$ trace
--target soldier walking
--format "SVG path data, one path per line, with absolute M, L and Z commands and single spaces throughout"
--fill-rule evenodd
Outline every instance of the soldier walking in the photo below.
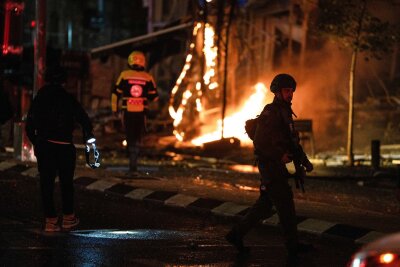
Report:
M 309 172 L 313 170 L 313 166 L 306 156 L 298 142 L 298 134 L 295 130 L 292 115 L 294 114 L 291 108 L 291 104 L 294 93 L 296 89 L 296 82 L 292 76 L 288 74 L 279 74 L 272 80 L 270 88 L 271 92 L 275 94 L 273 102 L 265 106 L 258 120 L 254 140 L 255 155 L 258 163 L 258 168 L 261 176 L 260 195 L 257 201 L 250 209 L 244 218 L 237 224 L 232 229 L 226 236 L 227 241 L 236 247 L 240 253 L 248 252 L 248 248 L 244 246 L 243 239 L 247 232 L 252 228 L 261 220 L 272 216 L 272 207 L 275 206 L 284 234 L 285 244 L 288 254 L 288 264 L 295 263 L 297 260 L 298 253 L 306 252 L 312 249 L 311 245 L 298 242 L 298 236 L 295 207 L 293 197 L 293 193 L 288 182 L 290 175 L 285 165 L 295 159 L 300 163 L 302 168 Z

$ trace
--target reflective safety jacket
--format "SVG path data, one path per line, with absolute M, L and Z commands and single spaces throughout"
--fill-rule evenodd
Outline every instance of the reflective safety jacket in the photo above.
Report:
M 111 101 L 111 107 L 113 112 L 118 111 L 118 103 L 120 98 L 122 97 L 122 103 L 121 110 L 129 112 L 144 112 L 148 107 L 148 101 L 152 101 L 156 99 L 158 95 L 155 82 L 151 74 L 147 73 L 146 71 L 134 70 L 124 70 L 120 75 L 116 83 L 112 94 Z

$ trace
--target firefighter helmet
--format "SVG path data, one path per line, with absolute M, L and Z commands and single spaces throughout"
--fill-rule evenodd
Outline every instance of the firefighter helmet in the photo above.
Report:
M 128 65 L 130 66 L 137 65 L 142 67 L 145 68 L 146 62 L 146 61 L 145 57 L 143 53 L 139 51 L 134 51 L 129 55 L 128 60 Z
M 285 88 L 292 88 L 294 92 L 296 89 L 296 82 L 294 78 L 291 75 L 283 73 L 275 76 L 271 83 L 270 88 L 271 92 L 274 93 L 278 92 L 280 89 Z

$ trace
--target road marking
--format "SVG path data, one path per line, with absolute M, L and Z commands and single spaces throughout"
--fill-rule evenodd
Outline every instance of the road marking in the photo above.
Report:
M 277 214 L 275 214 L 273 215 L 269 218 L 262 221 L 263 224 L 267 224 L 278 225 L 279 223 L 279 218 Z
M 217 214 L 228 215 L 232 216 L 236 215 L 242 211 L 248 208 L 249 208 L 249 206 L 243 205 L 239 205 L 235 203 L 231 202 L 226 202 L 224 203 L 213 209 L 212 208 L 212 213 Z
M 105 180 L 99 180 L 87 186 L 86 189 L 92 190 L 103 191 L 115 185 L 115 182 L 113 182 Z
M 33 167 L 31 168 L 30 168 L 23 172 L 21 174 L 25 176 L 36 177 L 37 177 L 39 173 L 37 167 Z
M 299 224 L 298 225 L 298 229 L 301 230 L 313 233 L 323 234 L 322 233 L 330 228 L 336 224 L 331 222 L 321 220 L 313 219 L 309 218 Z
M 180 194 L 176 194 L 176 195 L 171 197 L 163 202 L 167 205 L 174 206 L 185 207 L 189 205 L 198 199 L 198 197 L 195 197 L 187 195 Z
M 18 164 L 14 162 L 4 161 L 2 162 L 0 162 L 0 171 L 4 171 L 4 170 L 8 169 L 17 165 Z
M 125 197 L 131 198 L 133 199 L 142 200 L 147 196 L 151 194 L 156 191 L 146 189 L 138 188 L 140 189 L 136 189 L 126 194 L 125 193 Z
M 376 240 L 386 235 L 386 234 L 380 232 L 372 231 L 362 237 L 355 240 L 355 243 L 361 244 L 365 244 Z

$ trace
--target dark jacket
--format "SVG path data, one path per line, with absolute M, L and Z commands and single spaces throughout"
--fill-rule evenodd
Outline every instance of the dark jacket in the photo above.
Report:
M 91 136 L 93 128 L 90 120 L 86 112 L 73 96 L 65 91 L 65 90 L 60 84 L 48 84 L 40 89 L 33 101 L 28 113 L 26 128 L 27 135 L 34 146 L 37 140 L 49 140 L 73 143 L 73 132 L 76 121 L 81 125 L 83 132 L 84 140 Z
M 293 127 L 293 123 L 291 105 L 275 97 L 271 104 L 266 105 L 260 115 L 254 139 L 255 154 L 261 159 L 273 161 L 280 161 L 282 157 L 285 153 L 290 153 L 292 149 L 290 127 Z

